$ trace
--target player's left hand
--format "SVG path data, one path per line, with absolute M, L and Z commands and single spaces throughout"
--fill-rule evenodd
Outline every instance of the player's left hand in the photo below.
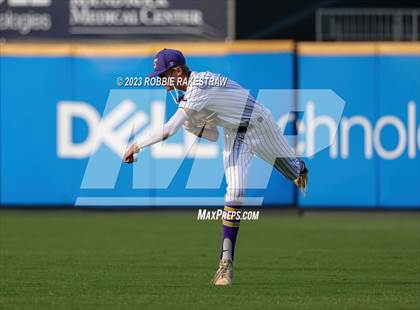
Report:
M 139 150 L 138 146 L 134 143 L 127 149 L 124 155 L 123 160 L 126 163 L 132 163 L 136 161 L 134 155 L 139 152 Z

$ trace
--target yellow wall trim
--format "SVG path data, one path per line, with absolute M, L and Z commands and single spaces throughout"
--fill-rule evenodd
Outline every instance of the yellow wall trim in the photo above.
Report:
M 416 55 L 420 56 L 420 42 L 413 42 L 397 43 L 393 42 L 395 43 L 384 43 L 378 44 L 378 54 L 397 55 Z
M 0 43 L 0 55 L 23 56 L 60 56 L 71 55 L 73 46 L 70 44 L 59 44 L 41 43 L 43 44 L 35 43 Z
M 230 53 L 259 53 L 282 52 L 289 52 L 293 51 L 294 45 L 293 41 L 279 40 L 269 40 L 267 41 L 244 41 L 222 42 L 159 42 L 137 43 L 99 43 L 95 44 L 91 43 L 4 43 L 0 44 L 0 55 L 19 56 L 88 56 L 121 57 L 152 56 L 160 50 L 164 48 L 172 48 L 181 50 L 186 55 L 222 55 Z
M 362 55 L 373 55 L 377 54 L 386 55 L 420 55 L 420 42 L 302 42 L 297 44 L 297 50 L 300 55 L 329 56 Z
M 158 42 L 136 43 L 29 43 L 0 43 L 0 55 L 17 56 L 75 56 L 88 57 L 92 56 L 107 57 L 123 57 L 152 56 L 157 53 L 160 49 L 167 47 L 181 50 L 186 56 L 203 55 L 223 55 L 231 53 L 256 53 L 289 52 L 293 51 L 294 47 L 294 42 L 285 40 L 268 40 L 266 41 L 244 41 L 222 42 Z M 420 55 L 420 42 L 301 42 L 296 44 L 299 55 L 329 56 L 362 55 L 372 55 L 376 54 L 387 55 Z

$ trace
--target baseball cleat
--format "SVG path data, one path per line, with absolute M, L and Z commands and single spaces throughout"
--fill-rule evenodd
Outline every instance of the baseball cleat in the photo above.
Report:
M 308 170 L 306 167 L 305 163 L 302 160 L 302 168 L 300 173 L 298 177 L 293 181 L 296 186 L 304 193 L 306 192 L 306 188 L 308 183 Z
M 219 267 L 214 276 L 211 283 L 214 285 L 219 286 L 231 285 L 232 284 L 233 272 L 233 264 L 231 260 L 227 259 L 222 259 L 221 261 L 220 259 Z

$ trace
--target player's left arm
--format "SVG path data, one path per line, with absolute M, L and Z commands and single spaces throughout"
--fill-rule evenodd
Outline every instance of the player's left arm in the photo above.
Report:
M 219 137 L 219 133 L 217 127 L 208 123 L 201 124 L 198 126 L 196 126 L 189 121 L 187 120 L 184 124 L 184 128 L 189 132 L 200 138 L 204 138 L 210 141 L 215 142 L 217 141 Z
M 170 119 L 163 127 L 161 131 L 152 131 L 147 134 L 131 145 L 127 150 L 124 155 L 123 160 L 126 163 L 133 163 L 135 160 L 134 155 L 146 147 L 165 140 L 176 133 L 177 131 L 191 115 L 192 111 L 186 108 L 179 108 L 176 112 Z

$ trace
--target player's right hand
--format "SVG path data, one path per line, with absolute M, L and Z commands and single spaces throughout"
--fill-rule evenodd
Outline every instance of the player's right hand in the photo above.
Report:
M 128 148 L 124 155 L 123 160 L 126 163 L 132 163 L 136 161 L 136 160 L 134 156 L 139 150 L 138 146 L 134 143 Z

